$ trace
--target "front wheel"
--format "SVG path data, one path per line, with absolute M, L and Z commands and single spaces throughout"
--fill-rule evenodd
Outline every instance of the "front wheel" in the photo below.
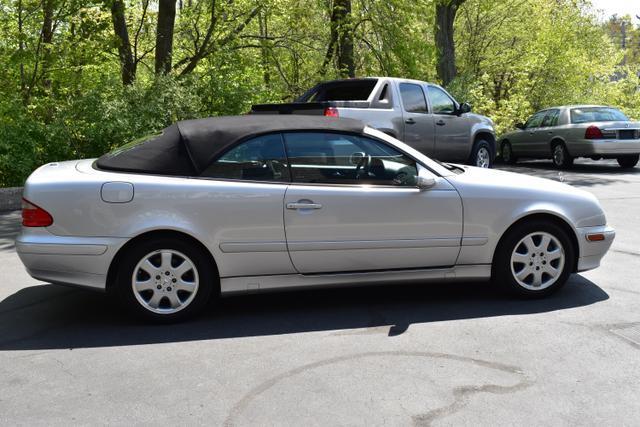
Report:
M 136 316 L 155 322 L 165 323 L 181 320 L 198 314 L 210 299 L 216 278 L 211 262 L 201 250 L 179 240 L 162 238 L 144 241 L 129 250 L 120 265 L 117 281 L 117 292 L 125 307 Z
M 618 157 L 617 160 L 618 164 L 623 168 L 632 168 L 636 166 L 640 158 L 640 155 L 636 154 L 637 155 L 631 155 Z
M 491 168 L 493 164 L 493 159 L 492 152 L 488 141 L 480 140 L 475 143 L 473 151 L 471 155 L 470 162 L 471 165 L 482 168 Z
M 493 267 L 494 279 L 509 292 L 526 297 L 540 297 L 548 295 L 557 290 L 565 284 L 574 268 L 576 255 L 570 238 L 566 231 L 555 223 L 543 221 L 533 221 L 516 227 L 506 235 L 497 250 Z
M 501 149 L 501 155 L 502 159 L 505 164 L 514 164 L 518 161 L 514 154 L 513 151 L 511 143 L 507 141 L 506 141 L 502 144 Z

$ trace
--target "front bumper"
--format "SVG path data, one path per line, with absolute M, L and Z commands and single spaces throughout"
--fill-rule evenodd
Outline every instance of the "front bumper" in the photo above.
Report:
M 568 144 L 568 150 L 572 156 L 582 156 L 587 157 L 601 155 L 608 156 L 627 155 L 640 154 L 640 140 L 610 140 L 606 139 L 602 140 L 588 140 L 584 139 Z
M 597 268 L 600 264 L 601 260 L 604 256 L 611 246 L 615 237 L 615 230 L 608 226 L 598 226 L 594 227 L 586 227 L 576 228 L 580 255 L 578 260 L 577 271 L 580 272 Z M 588 241 L 587 235 L 600 234 L 604 235 L 604 240 L 598 241 Z
M 123 238 L 89 237 L 59 236 L 52 234 L 44 228 L 23 228 L 22 232 L 16 239 L 16 251 L 31 276 L 39 280 L 52 283 L 85 287 L 100 290 L 105 290 L 108 270 L 112 260 L 117 252 L 127 240 Z

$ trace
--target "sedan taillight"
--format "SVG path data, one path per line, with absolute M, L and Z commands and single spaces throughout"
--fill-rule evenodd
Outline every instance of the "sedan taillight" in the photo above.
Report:
M 53 219 L 51 215 L 46 211 L 38 206 L 27 200 L 23 198 L 22 201 L 22 225 L 26 227 L 45 227 L 49 226 L 53 224 Z
M 601 130 L 596 126 L 591 125 L 587 128 L 585 132 L 585 139 L 600 139 L 604 138 L 604 137 Z

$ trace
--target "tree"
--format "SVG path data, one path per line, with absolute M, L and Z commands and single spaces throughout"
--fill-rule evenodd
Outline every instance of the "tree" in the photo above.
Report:
M 118 50 L 121 66 L 121 74 L 123 85 L 130 85 L 135 81 L 137 64 L 133 56 L 126 21 L 124 0 L 111 0 L 111 14 L 115 34 L 118 40 Z
M 447 86 L 456 76 L 457 72 L 456 65 L 454 37 L 454 25 L 456 16 L 458 9 L 466 0 L 438 0 L 436 7 L 435 26 L 434 24 L 437 59 L 437 70 L 438 76 L 443 85 Z
M 330 29 L 331 27 L 330 39 L 324 61 L 321 70 L 321 74 L 324 74 L 326 68 L 335 56 L 339 73 L 342 77 L 355 77 L 354 44 L 353 27 L 351 13 L 351 0 L 334 0 L 330 21 Z
M 171 70 L 175 18 L 176 14 L 176 0 L 159 0 L 158 18 L 156 35 L 155 70 L 155 74 L 168 74 Z

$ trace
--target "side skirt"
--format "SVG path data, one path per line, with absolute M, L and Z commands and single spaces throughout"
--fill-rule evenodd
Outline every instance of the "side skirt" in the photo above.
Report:
M 480 265 L 462 265 L 444 268 L 421 269 L 386 271 L 324 274 L 304 275 L 298 274 L 220 278 L 221 292 L 224 295 L 253 292 L 261 292 L 291 289 L 299 289 L 316 287 L 320 288 L 324 287 L 376 285 L 399 283 L 413 283 L 459 281 L 479 281 L 488 280 L 491 276 L 491 265 L 487 264 Z

